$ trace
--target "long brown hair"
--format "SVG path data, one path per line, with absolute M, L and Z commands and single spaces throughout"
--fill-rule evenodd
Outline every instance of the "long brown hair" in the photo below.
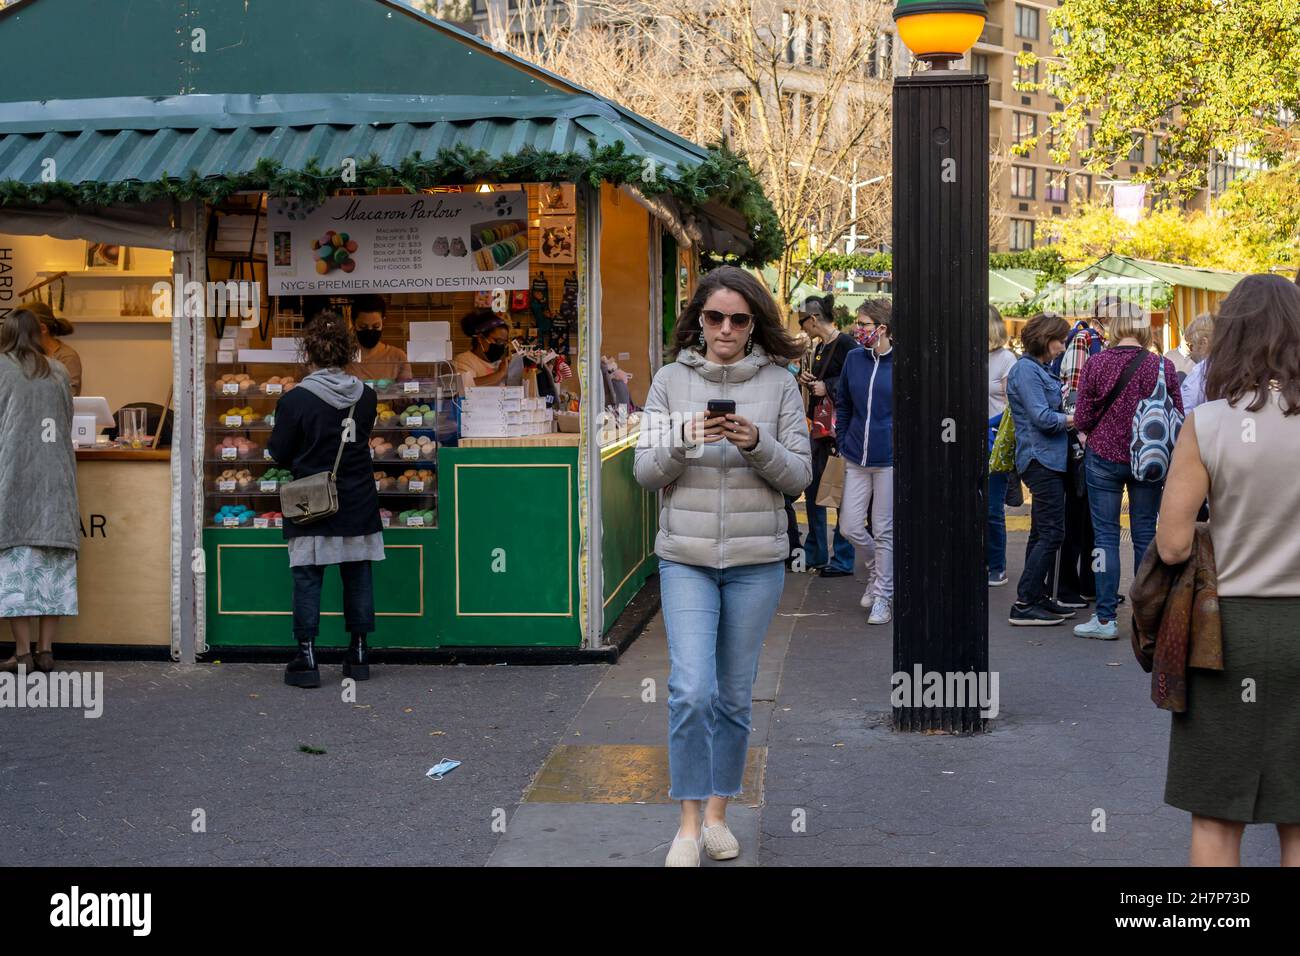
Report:
M 41 326 L 38 318 L 31 310 L 19 309 L 11 313 L 0 327 L 0 354 L 9 355 L 19 366 L 27 378 L 45 378 L 50 375 L 51 367 L 41 346 Z
M 734 266 L 722 266 L 707 273 L 701 280 L 689 304 L 678 319 L 674 333 L 673 351 L 675 355 L 687 348 L 696 346 L 702 329 L 700 316 L 709 297 L 720 289 L 727 289 L 737 293 L 745 299 L 753 316 L 752 338 L 773 360 L 783 364 L 797 360 L 804 350 L 783 325 L 776 303 L 764 285 L 749 272 Z
M 1204 391 L 1208 400 L 1225 399 L 1234 407 L 1242 398 L 1251 397 L 1248 412 L 1260 411 L 1268 399 L 1270 381 L 1276 381 L 1284 398 L 1283 411 L 1286 415 L 1300 414 L 1300 287 L 1274 274 L 1253 274 L 1242 279 L 1221 304 L 1215 322 Z

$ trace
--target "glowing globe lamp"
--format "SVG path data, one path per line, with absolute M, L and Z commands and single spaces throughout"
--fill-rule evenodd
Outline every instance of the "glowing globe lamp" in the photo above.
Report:
M 898 0 L 893 16 L 901 39 L 913 55 L 940 68 L 946 68 L 949 61 L 960 59 L 976 42 L 983 30 L 987 14 L 986 6 L 982 0 Z

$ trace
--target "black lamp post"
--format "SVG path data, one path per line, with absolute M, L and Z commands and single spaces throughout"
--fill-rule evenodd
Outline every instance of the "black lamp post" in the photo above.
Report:
M 968 733 L 985 729 L 980 697 L 967 692 L 983 674 L 986 689 L 998 686 L 988 679 L 988 610 L 986 564 L 988 218 L 989 78 L 948 69 L 978 40 L 987 14 L 983 3 L 969 0 L 900 0 L 894 13 L 900 37 L 917 58 L 931 63 L 932 70 L 893 81 L 893 184 L 894 308 L 899 324 L 894 376 L 895 538 L 894 726 L 899 730 Z

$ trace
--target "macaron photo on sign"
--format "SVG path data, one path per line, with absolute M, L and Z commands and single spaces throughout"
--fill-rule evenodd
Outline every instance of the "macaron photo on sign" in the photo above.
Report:
M 332 197 L 317 207 L 295 198 L 268 201 L 267 255 L 269 295 L 527 289 L 529 282 L 527 198 L 523 191 L 491 192 Z

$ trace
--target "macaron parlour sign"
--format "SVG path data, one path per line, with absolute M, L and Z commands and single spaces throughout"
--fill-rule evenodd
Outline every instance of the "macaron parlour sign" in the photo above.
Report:
M 269 295 L 527 289 L 529 282 L 526 193 L 512 192 L 332 197 L 317 207 L 295 199 L 269 200 L 267 241 Z

